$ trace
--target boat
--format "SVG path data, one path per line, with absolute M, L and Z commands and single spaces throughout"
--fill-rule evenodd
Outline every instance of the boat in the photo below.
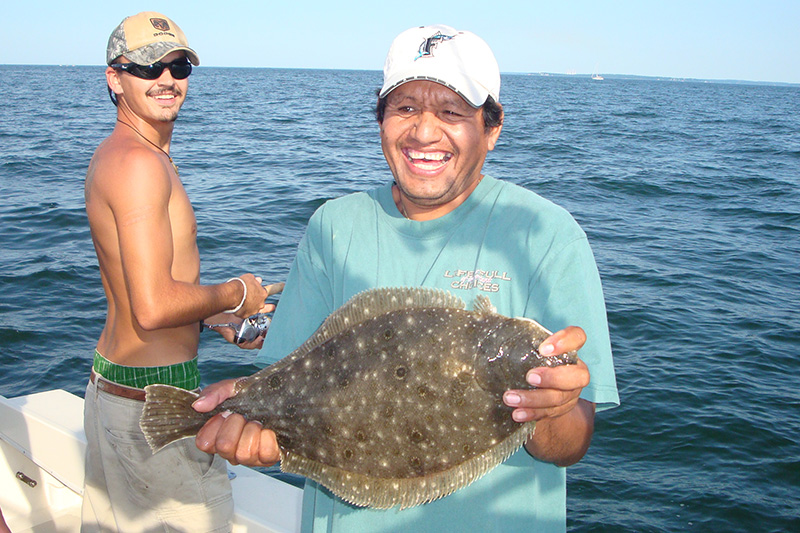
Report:
M 591 79 L 594 80 L 604 80 L 604 76 L 603 78 L 600 74 L 594 73 L 596 74 L 592 74 Z
M 55 389 L 12 398 L 0 397 L 0 509 L 9 529 L 15 533 L 79 533 L 86 443 L 83 427 L 83 399 L 64 390 Z M 302 508 L 302 489 L 262 472 L 247 467 L 228 465 L 233 493 L 235 511 L 233 533 L 282 533 L 299 532 Z

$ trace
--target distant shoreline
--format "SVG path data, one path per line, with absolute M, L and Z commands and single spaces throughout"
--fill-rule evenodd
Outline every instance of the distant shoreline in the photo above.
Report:
M 615 79 L 678 82 L 703 83 L 718 83 L 744 85 L 775 86 L 800 87 L 800 83 L 765 81 L 741 80 L 732 79 L 694 78 L 685 78 L 670 76 L 652 76 L 617 74 L 609 74 L 603 73 L 603 81 Z M 591 74 L 572 74 L 541 72 L 536 72 L 532 73 L 502 73 L 512 75 L 525 75 L 547 77 L 580 78 L 591 78 Z
M 652 76 L 621 74 L 609 74 L 603 73 L 604 81 L 611 80 L 632 80 L 699 83 L 716 83 L 740 85 L 772 86 L 789 87 L 800 87 L 800 82 L 757 81 L 753 80 L 720 79 L 706 78 L 686 78 L 671 76 Z M 308 70 L 354 72 L 374 72 L 379 75 L 382 70 L 372 69 L 337 69 L 297 67 L 237 67 L 203 66 L 202 69 L 252 69 L 275 70 Z M 579 79 L 583 78 L 590 79 L 591 73 L 576 73 L 572 74 L 547 72 L 501 72 L 505 76 L 530 76 L 549 77 L 572 78 Z M 33 64 L 0 64 L 0 68 L 5 67 L 53 67 L 51 66 L 74 68 L 104 68 L 106 65 L 55 65 Z

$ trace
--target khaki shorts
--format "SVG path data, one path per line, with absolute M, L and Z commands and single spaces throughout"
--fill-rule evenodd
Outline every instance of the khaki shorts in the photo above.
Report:
M 154 455 L 138 427 L 143 403 L 100 391 L 91 381 L 86 390 L 84 414 L 84 424 L 87 440 L 86 470 L 82 514 L 82 532 L 117 531 L 128 533 L 162 531 L 206 532 L 226 532 L 232 530 L 233 502 L 225 460 L 216 455 L 209 455 L 196 448 L 194 439 L 185 439 L 171 444 Z

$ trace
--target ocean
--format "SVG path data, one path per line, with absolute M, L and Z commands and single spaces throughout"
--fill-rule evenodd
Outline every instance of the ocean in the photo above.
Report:
M 759 85 L 559 76 L 503 75 L 501 97 L 506 113 L 504 130 L 484 169 L 485 173 L 520 184 L 567 208 L 587 232 L 603 279 L 622 406 L 598 414 L 593 442 L 585 459 L 568 470 L 568 529 L 574 531 L 800 531 L 800 87 Z M 174 135 L 171 151 L 197 214 L 203 283 L 220 282 L 237 273 L 250 270 L 270 281 L 284 280 L 309 216 L 326 200 L 391 180 L 382 154 L 373 109 L 381 72 L 274 69 L 196 68 Z M 112 130 L 116 113 L 107 95 L 102 67 L 0 66 L 0 394 L 9 397 L 57 388 L 83 395 L 94 346 L 103 326 L 105 303 L 84 209 L 83 178 L 93 150 Z M 204 384 L 253 372 L 253 352 L 242 351 L 206 333 L 200 346 Z

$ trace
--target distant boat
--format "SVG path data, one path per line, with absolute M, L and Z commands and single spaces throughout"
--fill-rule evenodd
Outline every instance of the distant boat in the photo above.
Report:
M 591 77 L 592 80 L 604 80 L 604 79 L 601 75 L 597 74 L 593 74 Z

